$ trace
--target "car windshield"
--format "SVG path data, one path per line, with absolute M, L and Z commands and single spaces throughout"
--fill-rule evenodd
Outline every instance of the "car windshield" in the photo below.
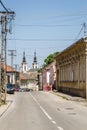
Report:
M 7 84 L 7 88 L 12 88 L 15 87 L 11 84 Z

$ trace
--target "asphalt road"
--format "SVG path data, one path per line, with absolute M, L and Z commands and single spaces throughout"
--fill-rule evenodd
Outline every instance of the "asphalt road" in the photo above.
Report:
M 67 101 L 67 100 L 52 94 L 47 92 L 20 92 L 14 94 L 14 99 L 11 105 L 4 115 L 0 118 L 0 130 L 87 130 L 87 107 L 85 107 L 81 105 L 78 103 L 71 101 Z

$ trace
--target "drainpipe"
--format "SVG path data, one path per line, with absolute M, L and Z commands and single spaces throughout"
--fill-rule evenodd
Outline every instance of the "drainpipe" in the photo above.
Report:
M 86 85 L 86 101 L 87 99 L 87 38 L 84 39 L 84 40 L 86 47 L 85 51 L 86 61 L 86 69 L 85 67 L 86 71 L 85 77 L 86 79 L 85 78 L 86 82 L 85 80 L 86 84 L 85 87 Z

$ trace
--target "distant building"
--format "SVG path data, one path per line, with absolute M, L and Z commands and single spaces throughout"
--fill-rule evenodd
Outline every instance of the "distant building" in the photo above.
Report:
M 7 71 L 6 72 L 6 84 L 9 83 L 15 84 L 19 82 L 19 72 L 13 68 L 9 65 L 6 65 L 6 68 L 5 65 L 2 65 L 3 70 Z
M 28 70 L 28 66 L 26 61 L 25 52 L 23 52 L 23 56 L 22 65 L 21 69 L 22 73 L 26 73 Z
M 37 81 L 38 71 L 38 65 L 37 61 L 36 52 L 34 52 L 34 57 L 33 64 L 31 65 L 33 65 L 31 69 L 28 69 L 27 65 L 28 66 L 26 61 L 25 52 L 23 52 L 23 56 L 22 65 L 20 76 L 20 83 L 21 87 L 28 88 L 34 90 L 38 90 L 38 84 L 37 86 L 38 80 Z
M 32 65 L 33 65 L 33 69 L 38 69 L 38 65 L 37 61 L 36 52 L 34 52 L 34 59 Z
M 20 73 L 20 84 L 22 88 L 28 88 L 36 91 L 37 89 L 38 91 L 38 86 L 37 85 L 38 81 L 37 77 L 38 79 L 37 75 L 38 77 L 38 72 L 33 69 L 29 69 L 31 70 L 27 71 L 27 73 Z
M 56 61 L 55 61 L 51 63 L 44 68 L 43 68 L 42 72 L 39 76 L 39 84 L 40 86 L 38 87 L 45 89 L 43 90 L 49 91 L 53 89 L 54 90 L 56 90 Z M 41 77 L 42 77 L 42 78 L 41 79 Z
M 23 88 L 28 88 L 28 84 L 29 76 L 27 73 L 20 73 L 20 87 Z

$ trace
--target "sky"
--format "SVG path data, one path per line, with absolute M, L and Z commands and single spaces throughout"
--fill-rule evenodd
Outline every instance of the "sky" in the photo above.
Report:
M 65 49 L 72 44 L 76 42 L 76 41 L 84 36 L 84 32 L 83 23 L 87 23 L 87 0 L 13 0 L 2 0 L 2 1 L 7 9 L 15 12 L 15 16 L 13 21 L 12 22 L 12 34 L 7 34 L 7 62 L 10 66 L 11 62 L 11 57 L 9 56 L 9 52 L 8 50 L 16 50 L 16 56 L 14 56 L 14 61 L 13 59 L 14 64 L 18 64 L 20 68 L 22 62 L 23 54 L 24 50 L 25 51 L 26 59 L 27 62 L 29 67 L 32 68 L 32 66 L 34 55 L 35 50 L 37 55 L 37 60 L 40 68 L 44 64 L 44 60 L 48 55 L 58 51 L 59 52 L 63 51 Z M 0 10 L 2 11 L 4 10 L 0 4 Z M 9 29 L 9 25 L 8 23 L 8 27 Z

